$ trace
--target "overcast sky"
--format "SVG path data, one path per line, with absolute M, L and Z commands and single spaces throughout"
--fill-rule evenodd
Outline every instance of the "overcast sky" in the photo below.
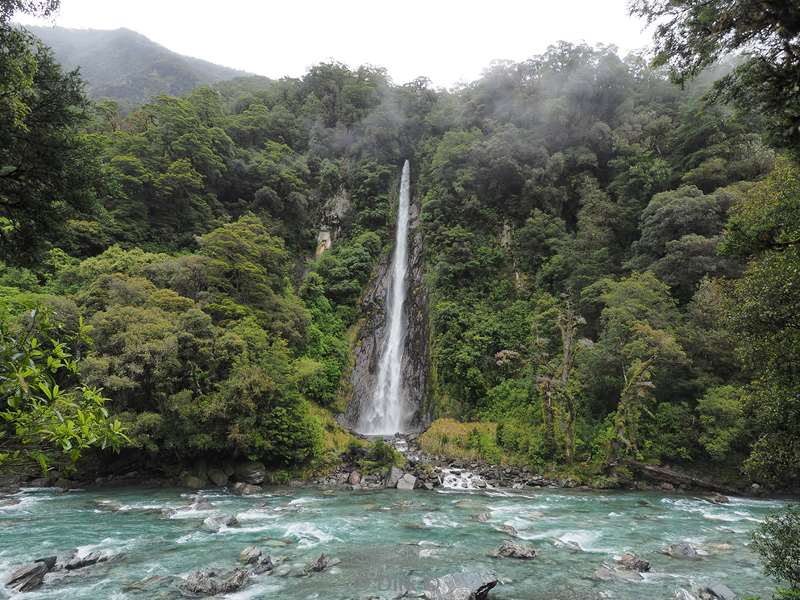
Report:
M 651 38 L 640 20 L 627 16 L 627 0 L 408 0 L 401 2 L 369 0 L 62 0 L 60 12 L 45 20 L 24 22 L 78 28 L 109 29 L 121 27 L 132 29 L 177 52 L 270 77 L 302 75 L 311 64 L 333 59 L 355 66 L 367 63 L 386 67 L 394 81 L 401 84 L 424 74 L 437 85 L 448 86 L 477 78 L 493 59 L 522 60 L 545 50 L 548 45 L 560 40 L 615 44 L 623 54 L 647 46 Z

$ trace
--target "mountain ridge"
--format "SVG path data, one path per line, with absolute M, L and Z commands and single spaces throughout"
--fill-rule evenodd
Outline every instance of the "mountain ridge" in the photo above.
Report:
M 217 83 L 221 81 L 253 75 L 247 72 L 177 53 L 137 32 L 127 28 L 121 28 L 108 30 L 34 26 L 26 26 L 27 30 L 52 49 L 57 60 L 66 69 L 79 68 L 85 82 L 88 95 L 94 99 L 108 98 L 118 102 L 125 108 L 146 102 L 158 94 L 181 95 L 200 85 Z

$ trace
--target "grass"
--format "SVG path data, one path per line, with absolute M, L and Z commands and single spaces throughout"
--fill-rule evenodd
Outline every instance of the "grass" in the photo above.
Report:
M 470 460 L 483 460 L 494 463 L 506 463 L 510 460 L 497 445 L 496 438 L 497 424 L 490 422 L 459 422 L 453 419 L 445 418 L 434 421 L 431 425 L 420 437 L 420 445 L 423 451 L 430 454 L 459 459 Z

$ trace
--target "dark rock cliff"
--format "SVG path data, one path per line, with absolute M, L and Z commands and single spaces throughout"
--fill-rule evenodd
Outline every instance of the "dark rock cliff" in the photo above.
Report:
M 420 207 L 419 200 L 415 199 L 410 206 L 409 259 L 407 278 L 407 293 L 404 315 L 406 328 L 402 369 L 402 386 L 409 415 L 407 429 L 412 432 L 424 428 L 430 420 L 431 409 L 429 399 L 429 347 L 428 300 L 423 277 L 423 243 L 419 220 Z M 378 264 L 374 275 L 361 301 L 362 318 L 353 350 L 354 363 L 350 379 L 352 392 L 345 415 L 345 423 L 351 427 L 356 427 L 363 406 L 370 401 L 375 388 L 379 361 L 386 329 L 385 316 L 385 304 L 391 273 L 391 253 L 386 253 Z

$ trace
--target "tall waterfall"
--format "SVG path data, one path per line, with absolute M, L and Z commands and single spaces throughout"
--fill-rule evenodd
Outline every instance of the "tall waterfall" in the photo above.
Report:
M 370 435 L 391 434 L 403 431 L 406 426 L 405 396 L 401 380 L 403 353 L 406 330 L 404 308 L 406 297 L 406 278 L 408 259 L 408 238 L 410 195 L 410 166 L 407 159 L 403 166 L 400 186 L 396 235 L 391 270 L 391 278 L 386 297 L 386 327 L 379 361 L 377 381 L 372 399 L 364 409 L 357 428 L 362 433 Z

